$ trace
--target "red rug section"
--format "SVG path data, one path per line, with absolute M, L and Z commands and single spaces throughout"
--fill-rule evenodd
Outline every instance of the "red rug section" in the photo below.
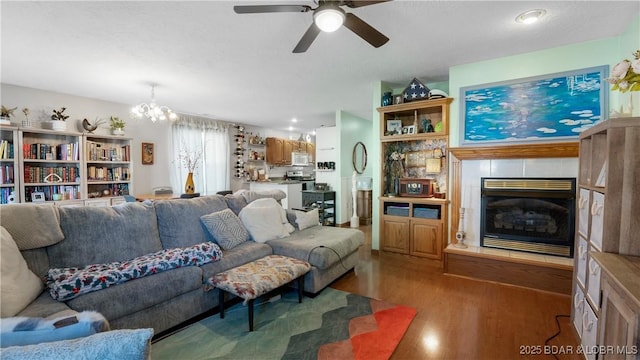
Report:
M 318 352 L 318 359 L 338 359 L 345 360 L 349 359 L 362 360 L 368 360 L 389 359 L 416 314 L 416 310 L 409 307 L 391 304 L 373 299 L 371 306 L 374 313 L 367 316 L 352 319 L 349 328 L 351 339 L 321 346 Z

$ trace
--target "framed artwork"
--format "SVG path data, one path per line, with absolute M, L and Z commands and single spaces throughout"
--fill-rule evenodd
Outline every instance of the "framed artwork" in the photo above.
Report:
M 402 133 L 402 121 L 400 120 L 387 120 L 387 133 L 393 135 Z
M 542 141 L 551 142 L 577 139 L 581 132 L 602 120 L 608 108 L 608 87 L 605 79 L 608 75 L 608 65 L 565 72 L 460 88 L 461 104 L 461 145 L 489 145 L 497 143 L 518 143 Z
M 38 203 L 45 202 L 45 196 L 43 192 L 34 192 L 31 194 L 31 198 L 32 202 Z
M 416 127 L 415 125 L 411 125 L 409 126 L 404 126 L 402 129 L 402 133 L 405 134 L 415 134 L 416 132 Z
M 154 144 L 152 143 L 147 143 L 143 142 L 142 145 L 142 164 L 145 165 L 149 165 L 154 163 Z

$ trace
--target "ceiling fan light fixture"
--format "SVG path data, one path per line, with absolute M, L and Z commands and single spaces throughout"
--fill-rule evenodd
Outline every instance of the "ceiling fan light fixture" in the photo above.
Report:
M 531 10 L 524 12 L 517 16 L 515 20 L 517 23 L 528 24 L 532 24 L 538 21 L 546 14 L 546 10 L 542 9 L 534 9 L 536 10 Z
M 344 22 L 345 18 L 344 10 L 336 7 L 325 7 L 315 11 L 313 17 L 314 15 L 314 21 L 317 27 L 321 30 L 325 32 L 333 32 L 340 28 Z

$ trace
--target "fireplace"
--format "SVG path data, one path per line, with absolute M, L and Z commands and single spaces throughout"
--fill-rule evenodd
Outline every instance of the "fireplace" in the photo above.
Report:
M 544 254 L 573 257 L 573 250 L 575 219 L 575 206 L 576 182 L 575 178 L 491 178 L 483 177 L 481 181 L 481 246 L 485 247 L 515 250 Z

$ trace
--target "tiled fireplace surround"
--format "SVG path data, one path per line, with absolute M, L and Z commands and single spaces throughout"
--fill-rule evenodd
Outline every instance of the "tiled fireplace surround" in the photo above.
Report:
M 480 195 L 481 177 L 578 177 L 578 142 L 565 143 L 534 144 L 479 147 L 464 147 L 452 148 L 450 152 L 452 160 L 452 201 L 450 243 L 456 244 L 455 235 L 458 228 L 459 209 L 462 204 L 465 209 L 465 227 L 466 237 L 464 243 L 470 247 L 462 251 L 487 254 L 491 256 L 502 257 L 509 257 L 540 262 L 547 262 L 572 266 L 572 259 L 553 256 L 532 254 L 524 252 L 485 248 L 480 248 Z

